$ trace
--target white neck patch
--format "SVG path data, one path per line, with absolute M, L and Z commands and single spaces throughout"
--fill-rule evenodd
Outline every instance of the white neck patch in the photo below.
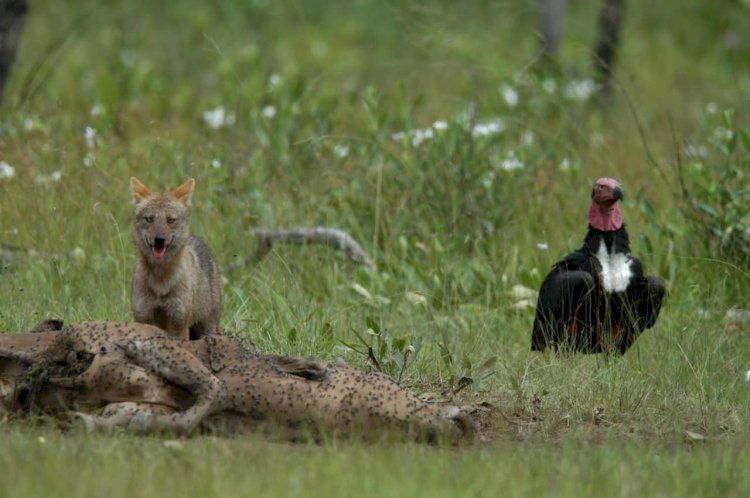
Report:
M 631 268 L 631 258 L 626 254 L 613 252 L 607 252 L 605 243 L 602 239 L 599 249 L 595 255 L 602 267 L 600 275 L 600 279 L 605 291 L 610 293 L 617 292 L 622 292 L 626 290 L 633 274 Z

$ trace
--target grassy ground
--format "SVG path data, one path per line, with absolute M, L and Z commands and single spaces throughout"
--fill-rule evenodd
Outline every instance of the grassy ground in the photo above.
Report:
M 473 384 L 458 394 L 459 401 L 489 401 L 499 408 L 492 444 L 454 449 L 387 443 L 376 445 L 341 442 L 289 446 L 257 437 L 229 440 L 199 437 L 168 449 L 161 440 L 122 436 L 67 436 L 29 426 L 5 425 L 2 437 L 2 496 L 215 494 L 469 496 L 494 495 L 740 495 L 748 493 L 750 387 L 743 378 L 750 365 L 748 325 L 724 320 L 727 309 L 747 307 L 747 265 L 713 251 L 683 215 L 674 166 L 678 160 L 710 164 L 718 112 L 731 105 L 746 124 L 750 90 L 747 8 L 735 3 L 679 2 L 680 11 L 695 13 L 672 22 L 676 2 L 630 2 L 613 107 L 604 115 L 587 93 L 596 11 L 583 2 L 570 2 L 568 33 L 557 75 L 541 75 L 528 69 L 536 46 L 533 7 L 493 2 L 226 2 L 178 2 L 34 2 L 0 120 L 0 159 L 15 169 L 14 177 L 0 179 L 0 240 L 2 247 L 0 330 L 23 331 L 44 317 L 127 320 L 133 257 L 128 179 L 132 174 L 154 187 L 176 186 L 189 175 L 197 179 L 192 228 L 206 239 L 224 268 L 254 251 L 252 229 L 326 225 L 344 229 L 360 241 L 378 266 L 370 273 L 323 248 L 280 247 L 258 265 L 227 276 L 223 324 L 266 350 L 348 361 L 365 368 L 365 358 L 341 343 L 359 344 L 358 334 L 375 346 L 385 368 L 396 375 L 408 344 L 418 351 L 403 373 L 403 383 L 421 392 L 443 395 L 467 376 Z M 549 266 L 583 239 L 590 183 L 602 175 L 619 177 L 626 189 L 624 212 L 636 252 L 649 272 L 665 277 L 671 294 L 659 320 L 623 359 L 542 356 L 528 351 L 533 312 L 513 290 L 518 284 L 536 290 Z M 212 128 L 204 112 L 224 108 L 223 126 Z M 707 158 L 689 153 L 706 145 Z
M 750 485 L 747 478 L 748 452 L 736 447 L 706 446 L 690 450 L 633 443 L 590 445 L 572 441 L 557 449 L 538 445 L 505 444 L 456 450 L 400 443 L 368 447 L 340 442 L 325 446 L 270 443 L 251 438 L 231 441 L 197 438 L 167 448 L 161 440 L 118 437 L 48 438 L 40 444 L 36 434 L 12 434 L 2 438 L 4 450 L 0 460 L 7 471 L 0 482 L 2 496 L 103 496 L 121 497 L 156 496 L 430 496 L 591 496 L 695 496 L 744 495 Z M 28 472 L 29 462 L 34 462 L 35 472 Z

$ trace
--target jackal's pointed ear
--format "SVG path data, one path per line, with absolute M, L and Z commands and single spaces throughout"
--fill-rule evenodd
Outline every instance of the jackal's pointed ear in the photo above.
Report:
M 173 195 L 186 206 L 190 206 L 190 202 L 195 186 L 195 180 L 191 178 L 184 183 L 172 192 Z
M 151 191 L 141 182 L 134 176 L 130 178 L 130 185 L 132 198 L 132 202 L 134 205 L 137 204 L 151 194 Z

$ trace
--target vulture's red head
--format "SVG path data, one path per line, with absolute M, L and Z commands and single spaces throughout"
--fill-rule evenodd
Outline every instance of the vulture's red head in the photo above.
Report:
M 623 190 L 619 182 L 611 178 L 605 177 L 597 180 L 594 184 L 591 196 L 592 198 L 592 204 L 589 213 L 589 224 L 596 229 L 603 231 L 614 231 L 622 228 L 622 215 L 618 201 L 623 200 Z

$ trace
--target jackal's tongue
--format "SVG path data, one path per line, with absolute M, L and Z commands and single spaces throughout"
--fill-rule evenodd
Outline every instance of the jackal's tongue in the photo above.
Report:
M 159 241 L 159 242 L 154 244 L 152 248 L 152 252 L 154 256 L 157 260 L 161 259 L 164 255 L 166 251 L 166 246 L 163 242 Z

